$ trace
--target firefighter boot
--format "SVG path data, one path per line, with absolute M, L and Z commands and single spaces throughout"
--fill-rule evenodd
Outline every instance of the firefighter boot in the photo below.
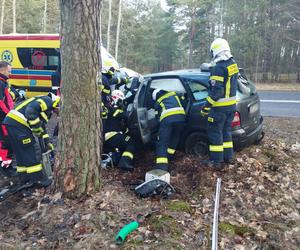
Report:
M 20 172 L 17 173 L 18 181 L 18 185 L 23 185 L 29 182 L 28 174 L 25 172 L 26 173 Z
M 34 183 L 38 187 L 49 187 L 47 186 L 51 185 L 52 181 L 47 175 L 43 168 L 41 171 L 33 173 L 28 174 L 30 179 L 30 182 Z
M 118 164 L 118 168 L 119 168 L 126 171 L 132 171 L 134 169 L 132 164 L 132 160 L 128 157 L 124 156 L 122 156 Z
M 204 160 L 203 163 L 204 166 L 211 168 L 218 171 L 222 171 L 224 168 L 224 167 L 223 163 L 219 162 L 217 162 L 209 160 Z

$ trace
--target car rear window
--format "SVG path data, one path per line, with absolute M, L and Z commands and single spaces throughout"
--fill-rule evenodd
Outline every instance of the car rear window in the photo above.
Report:
M 160 79 L 153 79 L 151 82 L 151 88 L 159 88 L 163 90 L 169 91 L 173 91 L 177 93 L 182 93 L 182 94 L 186 93 L 186 91 L 180 79 L 176 78 L 162 78 Z

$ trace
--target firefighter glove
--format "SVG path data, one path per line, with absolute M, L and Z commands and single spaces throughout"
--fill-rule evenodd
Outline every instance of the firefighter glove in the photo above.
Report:
M 47 143 L 47 148 L 49 151 L 53 151 L 54 149 L 54 145 L 50 142 Z

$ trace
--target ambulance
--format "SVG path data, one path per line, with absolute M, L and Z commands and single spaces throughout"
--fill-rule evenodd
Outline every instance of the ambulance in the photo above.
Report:
M 59 86 L 59 82 L 55 81 L 58 74 L 60 74 L 60 39 L 59 34 L 10 34 L 6 35 L 0 35 L 0 60 L 8 62 L 12 65 L 12 70 L 9 82 L 12 86 L 18 89 L 22 89 L 26 91 L 26 96 L 28 97 L 36 95 L 40 95 L 50 91 L 56 90 Z M 103 46 L 101 46 L 102 65 L 105 67 L 113 67 L 118 70 L 119 66 L 118 62 L 109 54 Z

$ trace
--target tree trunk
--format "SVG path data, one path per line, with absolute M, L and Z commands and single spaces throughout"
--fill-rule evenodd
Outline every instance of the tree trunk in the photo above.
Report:
M 115 59 L 118 60 L 118 51 L 119 43 L 120 27 L 121 23 L 122 7 L 122 0 L 119 0 L 119 9 L 118 18 L 117 29 L 116 40 L 115 55 Z
M 47 0 L 44 0 L 44 8 L 43 23 L 43 30 L 42 28 L 44 34 L 45 32 L 46 34 L 46 30 L 47 18 Z
M 108 0 L 109 6 L 108 15 L 108 19 L 107 34 L 107 48 L 106 48 L 109 53 L 110 51 L 110 34 L 111 20 L 112 4 L 112 0 Z
M 78 198 L 99 190 L 100 184 L 100 171 L 102 142 L 101 129 L 100 106 L 101 100 L 100 93 L 98 89 L 98 81 L 101 77 L 100 71 L 101 67 L 100 50 L 100 20 L 101 0 L 60 0 L 61 20 L 61 46 L 62 68 L 62 85 L 61 92 L 62 98 L 61 113 L 60 111 L 61 119 L 59 126 L 58 150 L 57 159 L 55 167 L 56 189 L 62 191 L 64 195 L 70 198 Z
M 269 80 L 269 74 L 271 71 L 271 67 L 273 51 L 273 36 L 274 32 L 273 17 L 273 0 L 270 0 L 267 12 L 268 14 L 266 19 L 267 21 L 265 28 L 265 47 L 264 58 L 263 77 L 263 81 L 265 81 L 265 82 Z
M 16 0 L 13 0 L 13 33 L 16 33 Z
M 102 39 L 102 8 L 103 10 L 102 6 L 102 2 L 101 5 L 101 9 L 99 18 L 100 24 L 101 24 L 99 28 L 100 28 L 100 32 L 99 30 L 100 34 L 100 43 L 103 44 Z
M 3 34 L 3 30 L 4 18 L 5 2 L 5 0 L 2 0 L 1 11 L 1 17 L 0 30 L 0 34 Z

